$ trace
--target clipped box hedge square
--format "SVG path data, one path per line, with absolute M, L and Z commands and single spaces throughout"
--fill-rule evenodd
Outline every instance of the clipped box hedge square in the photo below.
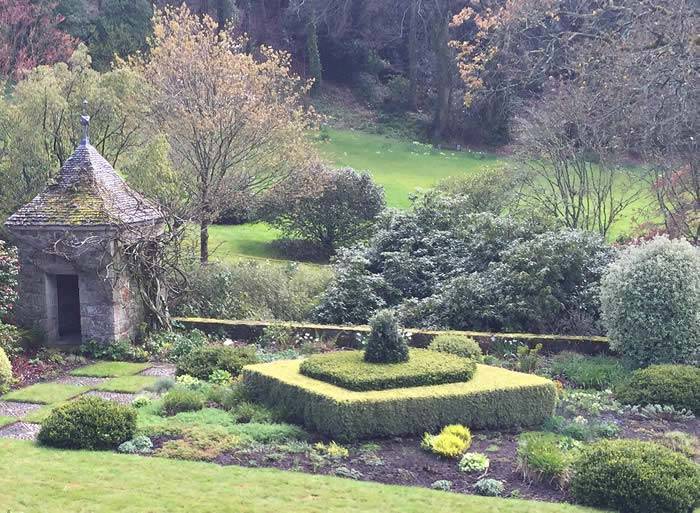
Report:
M 243 369 L 243 378 L 254 399 L 279 410 L 292 421 L 298 422 L 310 429 L 340 440 L 419 434 L 436 431 L 448 424 L 461 423 L 473 429 L 507 429 L 539 425 L 553 414 L 556 400 L 556 389 L 554 383 L 546 378 L 478 364 L 474 377 L 468 382 L 364 392 L 352 391 L 302 375 L 299 371 L 301 360 L 285 360 L 270 363 L 247 366 Z
M 364 351 L 340 351 L 315 355 L 304 360 L 300 367 L 300 372 L 308 377 L 336 385 L 349 390 L 362 391 L 391 389 L 407 387 L 424 386 L 467 381 L 473 376 L 477 365 L 472 361 L 455 355 L 422 349 L 410 349 L 410 359 L 406 362 L 389 364 L 364 362 Z

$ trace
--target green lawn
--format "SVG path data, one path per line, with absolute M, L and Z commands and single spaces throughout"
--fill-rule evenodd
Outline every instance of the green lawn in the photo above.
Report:
M 39 383 L 9 393 L 2 397 L 3 400 L 44 404 L 50 404 L 64 401 L 89 390 L 89 388 L 75 385 L 48 383 Z
M 70 374 L 74 376 L 95 377 L 118 377 L 134 375 L 150 367 L 150 365 L 146 363 L 116 362 L 99 362 L 94 364 L 73 370 Z
M 349 166 L 359 170 L 368 170 L 376 181 L 384 187 L 388 207 L 407 208 L 410 204 L 409 195 L 418 188 L 428 189 L 445 177 L 476 173 L 485 169 L 507 163 L 507 158 L 481 152 L 441 150 L 428 145 L 412 141 L 352 130 L 327 129 L 328 140 L 318 143 L 319 152 L 329 162 L 337 166 Z M 238 226 L 215 226 L 210 229 L 210 242 L 214 258 L 223 261 L 233 261 L 242 257 L 265 258 L 279 260 L 285 257 L 274 251 L 270 244 L 278 235 L 278 231 L 263 223 L 256 223 Z M 640 199 L 625 211 L 610 233 L 611 239 L 627 232 L 634 223 L 640 209 L 648 205 L 649 199 Z
M 329 162 L 337 166 L 349 166 L 359 170 L 368 170 L 376 181 L 384 187 L 388 206 L 402 208 L 410 206 L 409 195 L 418 188 L 430 188 L 439 180 L 445 177 L 478 172 L 486 167 L 497 165 L 504 161 L 493 155 L 477 152 L 442 151 L 427 145 L 410 141 L 356 131 L 328 129 L 329 140 L 318 144 L 321 154 Z M 241 257 L 276 259 L 285 259 L 283 255 L 277 254 L 269 243 L 277 238 L 279 231 L 263 223 L 255 223 L 237 226 L 215 226 L 210 229 L 210 245 L 214 253 L 213 258 L 224 261 L 231 261 Z
M 397 513 L 422 513 L 426 511 L 437 513 L 581 513 L 595 511 L 570 505 L 468 496 L 411 487 L 392 486 L 268 469 L 251 469 L 236 467 L 222 467 L 212 464 L 123 455 L 111 453 L 60 451 L 38 447 L 28 442 L 0 440 L 0 511 L 18 513 L 160 513 L 224 513 L 228 512 L 245 513 L 280 511 L 306 513 L 372 512 Z
M 142 391 L 147 387 L 154 384 L 159 378 L 151 376 L 132 375 L 130 376 L 123 376 L 110 379 L 103 383 L 95 387 L 95 390 L 126 393 L 136 393 Z

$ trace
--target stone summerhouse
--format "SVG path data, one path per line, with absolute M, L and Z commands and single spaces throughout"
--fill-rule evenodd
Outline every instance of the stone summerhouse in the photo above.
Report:
M 126 244 L 163 229 L 163 216 L 156 206 L 131 189 L 90 143 L 88 135 L 89 117 L 84 114 L 81 119 L 84 132 L 83 139 L 73 154 L 66 160 L 57 177 L 45 190 L 7 219 L 5 225 L 18 249 L 20 266 L 18 299 L 16 310 L 18 325 L 39 330 L 49 345 L 73 345 L 88 341 L 107 343 L 134 336 L 144 317 L 143 307 L 133 279 L 124 269 L 121 249 Z

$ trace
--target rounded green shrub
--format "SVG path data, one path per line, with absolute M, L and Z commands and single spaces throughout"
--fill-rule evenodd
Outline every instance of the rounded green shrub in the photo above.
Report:
M 52 447 L 74 449 L 100 450 L 113 449 L 125 442 L 132 439 L 136 430 L 137 411 L 132 407 L 123 405 L 97 397 L 84 397 L 55 409 L 42 424 L 38 437 L 39 443 Z
M 431 350 L 453 354 L 461 357 L 473 359 L 477 361 L 482 361 L 483 357 L 482 351 L 478 343 L 472 338 L 463 335 L 445 334 L 441 334 L 434 338 L 427 348 Z
M 623 513 L 688 513 L 700 504 L 700 467 L 685 457 L 655 443 L 630 440 L 599 441 L 584 450 L 573 466 L 573 477 L 571 483 L 571 493 L 577 502 L 591 506 L 617 510 Z
M 168 415 L 175 415 L 182 412 L 191 411 L 195 411 L 203 409 L 205 404 L 205 398 L 203 394 L 198 391 L 180 387 L 177 387 L 170 390 L 163 398 L 163 411 Z
M 394 313 L 389 310 L 382 310 L 375 315 L 370 321 L 370 325 L 371 331 L 368 339 L 364 357 L 365 361 L 373 363 L 397 363 L 409 361 L 409 350 L 408 345 Z
M 13 381 L 13 377 L 11 364 L 4 350 L 0 347 L 0 394 L 6 393 L 9 389 Z
M 685 409 L 693 411 L 696 415 L 700 413 L 700 368 L 688 365 L 678 365 L 667 364 L 663 365 L 653 365 L 647 368 L 634 371 L 629 378 L 615 387 L 614 392 L 617 400 L 625 404 L 644 406 L 650 404 L 670 405 L 677 409 Z
M 607 330 L 611 348 L 617 351 L 636 366 L 641 367 L 656 363 L 681 363 L 691 361 L 699 356 L 700 348 L 700 250 L 684 240 L 670 240 L 664 237 L 657 237 L 651 241 L 628 249 L 608 268 L 601 282 L 601 296 L 602 318 Z
M 220 370 L 229 372 L 233 378 L 238 376 L 243 366 L 250 364 L 259 363 L 256 354 L 254 347 L 248 347 L 236 348 L 228 346 L 218 345 L 211 345 L 194 349 L 188 354 L 183 356 L 177 363 L 176 371 L 177 375 L 189 375 L 204 381 L 208 380 L 214 371 Z

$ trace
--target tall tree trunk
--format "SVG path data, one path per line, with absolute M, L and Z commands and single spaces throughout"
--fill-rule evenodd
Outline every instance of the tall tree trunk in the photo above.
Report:
M 449 46 L 449 17 L 437 14 L 434 21 L 433 36 L 433 40 L 434 52 L 436 60 L 436 68 L 435 86 L 437 91 L 437 95 L 432 130 L 433 139 L 437 141 L 443 138 L 445 133 L 448 121 L 452 91 L 452 84 L 453 60 L 452 52 Z
M 202 219 L 200 223 L 200 259 L 201 263 L 207 263 L 209 259 L 209 234 L 208 230 L 210 223 L 208 219 Z
M 409 11 L 408 47 L 407 49 L 408 53 L 409 101 L 409 108 L 414 111 L 417 110 L 418 68 L 418 47 L 417 36 L 418 0 L 411 0 Z
M 318 92 L 320 90 L 322 78 L 322 66 L 319 53 L 318 42 L 316 18 L 315 12 L 312 11 L 310 15 L 310 19 L 307 25 L 307 53 L 310 76 L 314 79 L 312 93 Z

